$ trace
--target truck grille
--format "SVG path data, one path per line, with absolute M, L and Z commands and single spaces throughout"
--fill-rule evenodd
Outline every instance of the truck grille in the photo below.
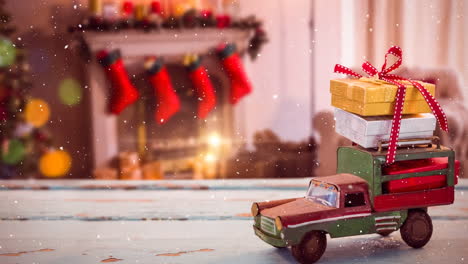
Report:
M 271 234 L 276 235 L 276 231 L 275 222 L 274 220 L 267 217 L 261 216 L 261 220 L 260 224 L 261 230 L 262 230 L 266 232 Z

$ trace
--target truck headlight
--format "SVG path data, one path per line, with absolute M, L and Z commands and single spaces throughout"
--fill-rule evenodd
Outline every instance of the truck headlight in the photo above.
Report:
M 281 219 L 279 216 L 275 218 L 275 224 L 277 228 L 277 229 L 281 231 L 283 228 L 282 221 L 281 223 Z
M 253 203 L 251 208 L 251 212 L 252 216 L 257 216 L 259 213 L 259 207 L 257 203 Z

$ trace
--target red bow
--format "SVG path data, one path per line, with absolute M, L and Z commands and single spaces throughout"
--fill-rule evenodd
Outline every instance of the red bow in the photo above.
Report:
M 420 91 L 436 118 L 442 130 L 448 132 L 448 126 L 446 117 L 441 107 L 434 97 L 434 96 L 429 93 L 425 87 L 416 81 L 392 74 L 388 74 L 398 68 L 402 62 L 402 51 L 400 47 L 396 46 L 392 46 L 387 52 L 385 56 L 385 61 L 382 67 L 381 71 L 379 71 L 367 61 L 362 64 L 362 69 L 371 77 L 376 77 L 387 82 L 395 85 L 398 87 L 395 100 L 395 109 L 392 122 L 389 145 L 386 160 L 386 164 L 390 164 L 394 162 L 398 138 L 399 136 L 401 119 L 406 91 L 406 87 L 402 83 L 398 82 L 402 80 L 408 81 Z M 335 73 L 341 73 L 360 78 L 363 76 L 355 72 L 348 68 L 338 64 L 336 64 L 334 70 Z M 387 60 L 389 55 L 397 56 L 397 61 L 387 68 Z

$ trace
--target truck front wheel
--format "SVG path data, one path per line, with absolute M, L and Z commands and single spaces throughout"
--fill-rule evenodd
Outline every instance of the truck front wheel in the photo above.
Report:
M 406 220 L 400 230 L 401 235 L 406 244 L 414 248 L 420 248 L 427 244 L 432 236 L 433 228 L 432 222 L 430 217 L 425 211 L 421 210 L 414 210 L 408 212 L 408 216 Z
M 292 246 L 292 253 L 296 260 L 301 263 L 305 264 L 306 263 L 313 263 L 319 260 L 325 251 L 327 243 L 326 235 L 325 232 L 319 231 L 313 231 L 306 234 L 298 245 Z

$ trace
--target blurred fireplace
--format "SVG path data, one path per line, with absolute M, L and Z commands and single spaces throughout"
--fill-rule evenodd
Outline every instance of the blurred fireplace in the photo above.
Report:
M 170 63 L 170 61 L 181 61 L 178 57 L 169 61 L 166 65 L 173 85 L 181 102 L 181 109 L 163 125 L 157 125 L 154 115 L 156 107 L 155 97 L 153 89 L 147 80 L 145 74 L 141 74 L 142 69 L 138 66 L 130 67 L 129 72 L 135 72 L 135 85 L 140 89 L 141 99 L 118 116 L 117 126 L 118 147 L 119 151 L 128 151 L 139 152 L 147 162 L 160 161 L 167 163 L 167 161 L 180 161 L 171 163 L 171 168 L 165 168 L 168 172 L 184 171 L 188 164 L 199 158 L 203 158 L 207 155 L 216 155 L 216 159 L 223 161 L 228 158 L 235 147 L 232 140 L 234 136 L 233 108 L 227 101 L 227 95 L 229 91 L 229 83 L 218 63 L 216 57 L 210 55 L 203 58 L 203 64 L 207 69 L 216 92 L 217 105 L 205 120 L 196 117 L 198 106 L 198 101 L 186 69 L 180 63 Z M 223 146 L 212 146 L 223 150 L 209 150 L 213 140 L 223 142 Z M 136 74 L 139 71 L 141 76 Z
M 141 157 L 148 162 L 155 160 L 169 161 L 174 170 L 180 170 L 188 162 L 197 162 L 197 159 L 216 160 L 217 164 L 216 177 L 225 177 L 225 162 L 235 151 L 243 135 L 239 133 L 242 129 L 240 120 L 236 120 L 233 107 L 226 101 L 230 86 L 228 79 L 212 50 L 221 42 L 235 43 L 241 51 L 247 47 L 250 32 L 236 30 L 225 30 L 221 35 L 217 29 L 202 29 L 198 32 L 187 30 L 174 34 L 170 32 L 148 33 L 87 33 L 83 34 L 86 43 L 92 54 L 101 49 L 120 49 L 127 69 L 134 83 L 141 93 L 140 99 L 118 116 L 109 115 L 106 110 L 109 85 L 103 73 L 102 68 L 94 59 L 87 69 L 91 102 L 94 168 L 107 167 L 122 151 L 132 151 L 139 152 Z M 144 56 L 155 55 L 164 57 L 173 85 L 181 101 L 181 110 L 163 125 L 157 125 L 154 119 L 155 97 L 153 89 L 149 83 L 143 68 Z M 207 69 L 216 91 L 217 105 L 205 121 L 196 118 L 197 107 L 198 103 L 186 70 L 181 62 L 186 53 L 196 53 L 203 56 L 203 64 Z

